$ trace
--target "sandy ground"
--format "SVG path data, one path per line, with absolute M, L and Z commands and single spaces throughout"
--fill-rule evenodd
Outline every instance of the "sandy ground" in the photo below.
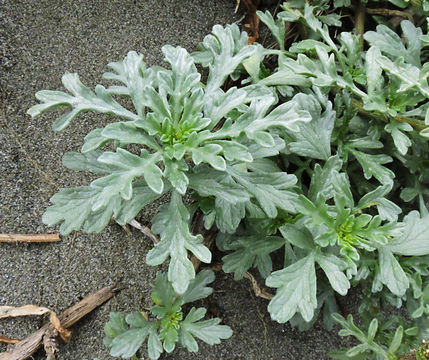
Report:
M 180 45 L 192 51 L 215 23 L 226 24 L 238 19 L 234 14 L 235 0 L 0 0 L 0 233 L 42 233 L 55 231 L 44 226 L 40 219 L 52 196 L 59 188 L 84 184 L 90 180 L 86 175 L 69 171 L 61 166 L 61 157 L 66 151 L 79 149 L 87 132 L 110 121 L 108 117 L 85 114 L 64 132 L 54 133 L 51 129 L 52 113 L 33 120 L 25 114 L 27 109 L 36 102 L 35 92 L 42 89 L 62 89 L 60 79 L 65 72 L 78 72 L 84 84 L 93 87 L 99 82 L 108 62 L 121 60 L 130 49 L 142 52 L 150 65 L 162 63 L 161 47 L 165 44 Z M 63 238 L 59 244 L 0 244 L 0 305 L 21 305 L 29 303 L 46 306 L 60 312 L 93 291 L 120 280 L 125 288 L 118 296 L 94 312 L 74 327 L 74 335 L 70 344 L 61 346 L 60 359 L 69 360 L 98 358 L 102 360 L 111 358 L 102 343 L 104 325 L 110 311 L 131 311 L 150 305 L 150 286 L 157 269 L 145 265 L 144 258 L 151 245 L 140 233 L 134 231 L 131 238 L 118 226 L 112 225 L 100 234 L 88 235 L 79 232 Z M 340 345 L 337 337 L 318 326 L 306 333 L 299 333 L 288 326 L 271 322 L 266 309 L 267 301 L 253 297 L 248 281 L 236 282 L 228 275 L 218 274 L 212 301 L 223 319 L 234 331 L 233 337 L 219 345 L 212 347 L 201 344 L 199 354 L 190 354 L 183 350 L 177 350 L 161 359 L 224 359 L 228 360 L 285 359 L 326 359 L 328 351 Z M 40 326 L 44 320 L 28 319 L 0 320 L 0 334 L 22 338 Z M 155 212 L 153 207 L 145 210 L 141 216 L 142 221 L 149 220 Z M 39 353 L 34 359 L 44 358 Z M 1 352 L 6 346 L 0 345 Z

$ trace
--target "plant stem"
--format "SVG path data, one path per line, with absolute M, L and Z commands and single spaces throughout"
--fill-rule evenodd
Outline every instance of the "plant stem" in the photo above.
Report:
M 373 15 L 392 16 L 398 16 L 409 20 L 409 21 L 413 22 L 413 19 L 412 15 L 406 12 L 398 10 L 381 8 L 367 8 L 366 11 L 367 13 Z
M 356 99 L 352 99 L 352 103 L 354 107 L 358 109 L 359 113 L 371 117 L 381 120 L 387 123 L 389 121 L 389 117 L 383 114 L 377 112 L 373 112 L 365 110 L 363 104 L 362 104 L 358 101 Z M 420 131 L 428 127 L 424 122 L 419 120 L 398 115 L 393 117 L 390 117 L 394 120 L 400 122 L 404 122 L 410 124 L 415 130 Z
M 359 1 L 356 13 L 355 20 L 355 26 L 357 33 L 359 36 L 359 42 L 362 48 L 363 46 L 363 37 L 365 25 L 365 17 L 366 5 L 363 1 Z
M 0 234 L 0 242 L 41 242 L 39 243 L 46 242 L 55 242 L 60 241 L 60 239 L 59 234 L 55 233 L 57 234 Z

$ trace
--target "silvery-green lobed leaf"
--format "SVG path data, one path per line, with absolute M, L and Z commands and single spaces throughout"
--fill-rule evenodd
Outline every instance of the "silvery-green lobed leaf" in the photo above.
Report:
M 207 127 L 210 123 L 212 119 L 206 118 L 202 118 L 202 114 L 204 98 L 204 93 L 202 89 L 198 87 L 194 87 L 190 92 L 190 96 L 184 98 L 183 103 L 183 112 L 181 118 L 179 122 L 179 126 L 182 131 L 187 131 L 189 132 L 193 130 L 199 131 Z
M 397 221 L 399 215 L 402 211 L 400 207 L 385 197 L 391 190 L 391 185 L 378 186 L 375 190 L 374 190 L 364 195 L 359 201 L 356 208 L 360 210 L 376 205 L 377 209 L 382 220 Z
M 326 51 L 324 47 L 320 47 L 316 45 L 315 48 L 317 54 L 320 60 L 320 64 L 326 75 L 332 79 L 332 81 L 336 81 L 334 80 L 341 81 L 340 77 L 337 72 L 337 66 L 336 68 L 335 58 L 334 54 L 330 54 Z
M 163 351 L 162 346 L 157 331 L 158 323 L 154 322 L 150 322 L 145 319 L 140 312 L 134 312 L 125 317 L 123 314 L 117 313 L 110 313 L 110 321 L 106 324 L 105 329 L 106 336 L 104 340 L 105 345 L 109 347 L 111 355 L 122 357 L 123 359 L 130 358 L 135 355 L 135 354 L 142 345 L 147 336 L 149 336 L 148 343 L 148 348 L 149 358 L 152 360 L 157 360 Z
M 166 325 L 168 326 L 163 327 L 159 334 L 160 338 L 163 342 L 163 348 L 167 353 L 171 353 L 175 348 L 176 347 L 176 343 L 179 341 L 178 336 L 178 332 L 175 326 L 174 326 L 170 323 Z
M 360 35 L 349 32 L 342 32 L 339 37 L 339 41 L 344 49 L 344 53 L 339 56 L 344 54 L 343 59 L 350 67 L 359 66 L 361 65 L 362 52 L 362 48 L 360 44 Z
M 116 222 L 121 225 L 125 225 L 135 218 L 142 208 L 147 205 L 151 203 L 157 199 L 170 189 L 170 185 L 166 184 L 162 193 L 160 194 L 153 192 L 149 186 L 142 180 L 138 180 L 133 183 L 133 194 L 132 198 L 128 201 L 123 203 L 115 217 Z
M 134 196 L 130 201 L 124 201 L 119 194 L 109 194 L 108 201 L 106 201 L 106 205 L 98 207 L 94 210 L 93 205 L 107 195 L 103 195 L 104 188 L 91 185 L 76 188 L 62 189 L 50 199 L 53 205 L 47 208 L 42 218 L 43 222 L 50 226 L 58 223 L 62 223 L 60 227 L 61 234 L 66 235 L 75 230 L 79 230 L 83 227 L 86 232 L 100 232 L 109 222 L 114 217 L 118 223 L 123 225 L 132 220 L 143 207 L 160 197 L 162 195 L 153 192 L 146 184 L 143 180 L 137 180 L 132 184 L 132 188 Z
M 298 73 L 292 69 L 288 67 L 280 67 L 279 70 L 258 82 L 259 85 L 272 86 L 279 86 L 290 85 L 297 86 L 310 87 L 312 83 L 310 79 L 306 75 Z
M 114 338 L 119 335 L 127 331 L 128 329 L 127 323 L 126 323 L 124 314 L 116 312 L 111 312 L 109 315 L 109 322 L 107 322 L 104 328 L 105 336 L 104 341 L 103 341 L 106 346 L 110 346 Z
M 397 296 L 403 296 L 408 288 L 409 286 L 409 281 L 407 276 L 402 268 L 400 264 L 393 254 L 389 249 L 385 247 L 378 248 L 379 258 L 379 280 L 388 287 L 391 292 Z
M 163 347 L 161 341 L 157 332 L 155 328 L 151 328 L 150 332 L 149 333 L 148 342 L 147 347 L 148 345 L 148 354 L 150 359 L 152 360 L 156 360 L 159 358 L 163 351 Z
M 280 48 L 280 50 L 284 50 L 285 34 L 285 24 L 283 20 L 284 19 L 277 19 L 276 21 L 268 10 L 264 13 L 261 11 L 256 12 L 259 18 L 269 29 L 274 36 L 278 43 Z
M 164 185 L 162 178 L 162 172 L 156 164 L 159 159 L 159 154 L 150 154 L 145 150 L 141 150 L 141 157 L 133 154 L 119 147 L 116 152 L 104 152 L 98 159 L 99 162 L 119 168 L 120 170 L 112 171 L 110 175 L 100 178 L 92 182 L 90 186 L 102 188 L 102 190 L 98 200 L 94 202 L 93 207 L 94 211 L 104 206 L 108 203 L 110 197 L 116 194 L 121 195 L 124 200 L 130 200 L 132 196 L 132 184 L 135 178 L 143 176 L 149 187 L 156 193 L 162 194 Z
M 366 52 L 365 57 L 365 69 L 367 80 L 367 89 L 369 97 L 372 101 L 376 91 L 380 89 L 383 84 L 382 70 L 377 60 L 381 55 L 380 49 L 374 45 Z
M 275 134 L 271 134 L 274 140 L 274 146 L 267 148 L 253 142 L 249 144 L 248 149 L 251 155 L 254 160 L 253 163 L 257 160 L 260 159 L 265 160 L 269 160 L 268 158 L 279 154 L 281 150 L 283 150 L 285 146 L 285 141 L 277 135 Z
M 350 151 L 356 158 L 356 159 L 360 164 L 364 173 L 364 177 L 368 180 L 373 177 L 377 179 L 382 185 L 390 185 L 393 183 L 393 179 L 395 176 L 394 172 L 382 165 L 384 164 L 392 162 L 392 158 L 390 156 L 383 154 L 378 154 L 374 155 L 365 153 L 354 149 L 350 149 Z
M 101 132 L 101 137 L 106 139 L 119 141 L 122 145 L 127 144 L 136 144 L 145 145 L 149 147 L 154 150 L 159 150 L 160 148 L 159 144 L 141 128 L 140 128 L 136 122 L 128 121 L 130 122 L 118 122 L 107 125 Z
M 238 137 L 243 133 L 249 138 L 259 145 L 265 147 L 276 147 L 276 137 L 267 131 L 270 128 L 288 129 L 294 131 L 299 131 L 299 123 L 311 121 L 311 115 L 305 110 L 299 109 L 297 102 L 293 99 L 274 108 L 271 112 L 266 114 L 270 107 L 275 103 L 276 99 L 271 96 L 265 96 L 251 102 L 250 106 L 244 109 L 244 111 L 234 122 L 230 121 L 226 121 L 221 129 L 214 133 L 206 135 L 208 139 L 212 138 L 227 137 Z
M 263 70 L 263 61 L 268 52 L 261 44 L 254 43 L 256 44 L 252 44 L 257 48 L 253 55 L 249 57 L 242 62 L 242 65 L 249 75 L 251 79 L 242 80 L 243 85 L 251 80 L 255 85 L 261 78 L 267 76 Z
M 33 117 L 35 117 L 47 111 L 63 106 L 71 107 L 71 111 L 61 116 L 54 123 L 52 128 L 56 131 L 60 131 L 67 127 L 78 114 L 85 111 L 92 111 L 115 115 L 130 120 L 137 120 L 139 116 L 126 109 L 116 102 L 103 86 L 97 85 L 95 89 L 95 93 L 81 83 L 77 74 L 65 74 L 62 79 L 64 87 L 71 92 L 73 96 L 63 92 L 46 90 L 36 93 L 36 98 L 44 103 L 33 106 L 26 112 Z
M 401 326 L 399 326 L 396 330 L 392 340 L 389 347 L 389 352 L 394 353 L 397 351 L 402 343 L 403 336 L 404 334 L 403 327 Z
M 328 207 L 324 201 L 323 197 L 317 197 L 315 204 L 303 195 L 299 195 L 298 199 L 299 201 L 297 205 L 297 211 L 302 214 L 306 215 L 306 222 L 314 226 L 322 225 L 330 228 L 330 230 L 333 230 L 335 221 L 333 217 L 328 214 Z M 323 231 L 327 235 L 331 234 L 331 231 Z
M 253 161 L 253 157 L 249 151 L 247 146 L 241 144 L 241 143 L 230 140 L 220 140 L 216 141 L 213 141 L 213 143 L 222 146 L 221 154 L 225 157 L 226 160 L 231 161 L 237 160 L 250 163 Z
M 209 102 L 215 91 L 223 85 L 228 76 L 230 76 L 245 59 L 253 55 L 256 51 L 256 47 L 248 44 L 247 33 L 241 32 L 236 24 L 232 24 L 225 27 L 219 25 L 215 25 L 212 30 L 212 34 L 206 36 L 200 46 L 201 51 L 193 55 L 196 62 L 209 67 L 209 74 L 206 89 L 206 102 Z
M 159 90 L 159 94 L 162 91 L 169 95 L 169 104 L 173 122 L 177 124 L 180 120 L 184 107 L 186 99 L 192 96 L 192 90 L 197 90 L 200 86 L 200 79 L 201 75 L 198 72 L 191 57 L 186 50 L 180 47 L 174 47 L 166 44 L 162 49 L 165 59 L 171 65 L 171 71 L 162 71 L 158 72 Z M 199 106 L 203 106 L 201 102 Z
M 390 251 L 396 254 L 408 256 L 414 256 L 429 255 L 429 234 L 428 230 L 429 222 L 429 215 L 421 216 L 418 211 L 411 211 L 404 219 L 404 223 L 405 227 L 402 234 L 394 238 L 386 247 Z
M 384 147 L 383 143 L 382 142 L 378 140 L 373 138 L 374 137 L 369 135 L 367 136 L 359 137 L 357 138 L 354 136 L 349 139 L 347 139 L 347 144 L 353 147 L 360 149 L 360 150 L 365 149 L 380 149 Z
M 351 185 L 347 176 L 345 173 L 339 173 L 337 172 L 333 174 L 332 180 L 332 184 L 334 189 L 334 194 L 335 202 L 337 203 L 338 196 L 342 198 L 342 206 L 349 208 L 354 208 L 354 202 L 353 195 L 351 191 Z
M 305 2 L 304 11 L 304 15 L 301 19 L 305 20 L 305 21 L 310 28 L 321 36 L 324 41 L 335 51 L 337 50 L 337 47 L 330 37 L 329 32 L 327 25 L 322 23 L 314 14 L 315 9 L 316 8 Z
M 62 189 L 50 199 L 53 205 L 47 208 L 42 218 L 42 221 L 49 226 L 59 223 L 61 223 L 60 230 L 61 234 L 66 235 L 70 233 L 74 230 L 79 230 L 83 225 L 92 212 L 92 204 L 99 195 L 101 190 L 94 187 L 86 186 L 76 188 Z M 112 207 L 107 208 L 106 206 L 105 212 L 109 215 L 109 221 L 113 214 Z M 117 206 L 117 212 L 120 204 L 115 202 L 111 202 Z
M 319 197 L 323 197 L 325 199 L 331 199 L 334 195 L 334 189 L 332 185 L 333 181 L 333 176 L 340 171 L 342 166 L 342 162 L 337 155 L 329 157 L 322 168 L 320 164 L 315 165 L 308 193 L 309 198 L 314 201 Z
M 189 187 L 198 192 L 198 194 L 204 197 L 213 196 L 219 199 L 232 202 L 232 203 L 249 201 L 250 197 L 248 193 L 243 186 L 239 185 L 229 174 L 212 169 L 206 166 L 195 167 L 193 173 L 188 174 L 189 180 Z
M 116 357 L 121 357 L 125 359 L 133 356 L 142 345 L 144 341 L 149 334 L 151 325 L 148 321 L 147 327 L 134 329 L 131 329 L 121 334 L 114 338 L 112 342 L 110 351 L 110 355 Z
M 399 57 L 403 57 L 406 62 L 418 67 L 420 67 L 420 52 L 422 47 L 420 37 L 422 34 L 421 28 L 416 28 L 408 19 L 401 22 L 401 26 L 407 47 L 405 47 L 401 37 L 385 25 L 377 25 L 376 32 L 372 31 L 369 31 L 364 34 L 364 39 L 369 42 L 371 46 L 377 47 L 384 53 L 391 56 L 392 59 L 396 59 Z
M 296 184 L 297 180 L 295 176 L 284 173 L 274 173 L 240 172 L 229 166 L 226 171 L 257 200 L 261 207 L 270 218 L 275 218 L 278 212 L 276 208 L 279 208 L 289 212 L 295 212 L 295 205 L 297 202 L 297 195 L 293 192 L 289 190 Z
M 347 350 L 330 352 L 330 356 L 336 359 L 351 359 L 362 360 L 371 358 L 372 359 L 385 359 L 394 358 L 394 354 L 386 351 L 386 347 L 378 344 L 378 339 L 374 341 L 374 337 L 378 329 L 378 321 L 375 317 L 369 325 L 368 334 L 366 334 L 353 323 L 353 316 L 349 314 L 346 321 L 338 312 L 331 315 L 335 321 L 339 323 L 342 327 L 338 334 L 341 336 L 353 336 L 358 340 L 359 344 Z
M 293 140 L 287 144 L 288 150 L 301 156 L 311 157 L 316 159 L 327 160 L 331 154 L 331 134 L 335 124 L 336 114 L 332 109 L 332 105 L 330 102 L 328 107 L 323 114 L 320 104 L 314 96 L 302 94 L 298 94 L 294 98 L 301 108 L 306 110 L 311 114 L 312 121 L 300 124 L 298 132 L 294 131 L 287 131 Z
M 264 117 L 254 120 L 245 130 L 246 135 L 252 140 L 252 134 L 258 131 L 263 131 L 272 127 L 278 127 L 294 131 L 300 131 L 300 125 L 304 122 L 311 122 L 311 115 L 305 110 L 300 109 L 298 102 L 294 99 L 291 100 L 278 106 Z
M 161 240 L 147 255 L 146 260 L 149 265 L 155 266 L 161 264 L 170 256 L 170 261 L 168 273 L 168 278 L 177 293 L 182 294 L 186 291 L 190 281 L 195 277 L 195 271 L 192 263 L 188 258 L 188 250 L 192 252 L 197 258 L 204 262 L 209 263 L 211 260 L 211 254 L 208 248 L 203 245 L 201 235 L 195 236 L 191 234 L 188 223 L 190 215 L 182 201 L 181 197 L 177 192 L 173 192 L 170 204 L 162 209 L 158 217 L 161 216 L 163 224 L 163 231 L 161 235 Z
M 232 331 L 227 325 L 219 325 L 221 320 L 218 318 L 208 320 L 200 321 L 206 314 L 206 309 L 202 308 L 197 309 L 193 307 L 187 316 L 182 322 L 179 331 L 179 343 L 191 352 L 198 352 L 198 345 L 194 338 L 196 337 L 210 345 L 219 344 L 221 339 L 227 339 L 232 336 Z
M 201 147 L 191 149 L 192 155 L 192 159 L 195 164 L 198 165 L 203 162 L 211 165 L 214 169 L 222 171 L 226 170 L 226 162 L 224 158 L 218 155 L 222 150 L 222 146 L 215 144 L 208 144 Z
M 219 122 L 223 117 L 227 116 L 228 113 L 244 103 L 248 101 L 248 99 L 246 91 L 232 87 L 226 93 L 222 89 L 218 89 L 212 93 L 209 100 L 205 99 L 204 108 L 204 115 L 210 119 L 210 129 L 213 129 Z
M 404 92 L 410 89 L 414 89 L 418 90 L 421 94 L 427 98 L 429 97 L 429 87 L 425 78 L 420 75 L 421 70 L 417 67 L 413 65 L 407 63 L 403 64 L 400 59 L 394 62 L 384 56 L 380 56 L 377 60 L 380 66 L 387 72 L 397 78 L 401 81 L 401 85 L 397 92 L 399 93 Z
M 346 295 L 351 285 L 349 281 L 343 271 L 347 268 L 347 263 L 343 260 L 336 256 L 331 254 L 325 254 L 320 251 L 316 253 L 316 260 L 326 275 L 333 289 L 341 295 L 344 296 Z
M 215 200 L 211 214 L 215 217 L 216 223 L 221 231 L 229 233 L 233 233 L 239 224 L 241 220 L 245 215 L 245 204 L 250 198 L 249 193 L 240 185 L 227 173 L 214 170 L 206 166 L 196 168 L 193 174 L 189 174 L 189 187 L 197 191 L 198 194 L 204 197 L 214 196 Z
M 302 16 L 301 12 L 297 9 L 295 9 L 291 8 L 289 4 L 286 2 L 281 5 L 281 8 L 285 11 L 280 12 L 278 15 L 279 18 L 285 21 L 291 22 L 295 22 L 301 18 Z
M 253 266 L 257 267 L 262 277 L 266 278 L 272 272 L 272 264 L 270 254 L 284 245 L 284 238 L 273 236 L 266 236 L 262 234 L 257 234 L 249 236 L 230 236 L 230 240 L 224 243 L 223 251 L 234 251 L 221 259 L 224 263 L 222 268 L 225 273 L 234 273 L 234 279 L 238 280 L 242 279 L 245 273 Z M 219 234 L 217 242 L 222 237 L 229 236 L 224 234 Z
M 290 52 L 297 53 L 303 53 L 310 50 L 315 50 L 316 45 L 323 48 L 327 51 L 330 51 L 331 49 L 329 46 L 324 43 L 323 42 L 312 39 L 306 39 L 298 42 L 293 43 L 289 49 Z
M 196 276 L 190 283 L 185 293 L 181 296 L 181 300 L 185 303 L 190 303 L 207 297 L 213 293 L 213 288 L 207 287 L 206 285 L 214 281 L 215 278 L 213 270 L 204 269 L 199 272 Z
M 95 210 L 92 209 L 91 213 L 87 217 L 83 227 L 83 230 L 88 233 L 94 232 L 98 233 L 102 231 L 109 223 L 111 219 L 117 217 L 121 207 L 122 200 L 121 196 L 116 194 L 111 197 L 109 201 L 105 206 Z M 96 203 L 98 197 L 94 200 Z
M 188 166 L 183 159 L 179 161 L 175 159 L 170 160 L 164 156 L 164 166 L 165 164 L 164 176 L 168 179 L 175 189 L 177 191 L 182 195 L 184 195 L 186 191 L 189 181 L 187 175 L 184 173 L 188 170 Z
M 82 154 L 83 153 L 87 153 L 98 149 L 104 145 L 112 139 L 110 139 L 103 136 L 102 137 L 103 128 L 96 128 L 87 134 L 84 139 L 85 141 L 81 149 Z
M 148 86 L 153 86 L 156 79 L 156 71 L 152 68 L 147 69 L 143 59 L 143 55 L 139 54 L 134 51 L 130 51 L 124 59 L 123 61 L 109 63 L 108 66 L 116 73 L 109 72 L 103 74 L 103 78 L 110 80 L 118 81 L 124 84 L 126 86 L 112 86 L 108 88 L 109 93 L 117 95 L 126 95 L 131 97 L 135 108 L 139 116 L 144 116 L 144 109 L 146 105 L 144 96 L 145 88 Z
M 167 275 L 163 272 L 158 271 L 156 275 L 155 283 L 152 289 L 151 297 L 155 305 L 151 308 L 151 312 L 159 318 L 161 318 L 167 314 L 174 312 L 178 310 L 181 304 L 180 302 L 176 302 L 177 298 L 173 288 L 171 284 L 167 279 Z M 162 317 L 158 313 L 155 313 L 154 308 L 156 308 L 163 307 Z
M 220 231 L 231 234 L 235 232 L 241 221 L 245 217 L 246 213 L 245 202 L 232 202 L 219 197 L 215 199 L 215 216 L 216 224 Z
M 296 312 L 300 312 L 305 321 L 310 321 L 313 317 L 314 311 L 317 307 L 316 287 L 315 258 L 313 251 L 304 258 L 282 270 L 273 272 L 266 280 L 266 285 L 271 287 L 278 288 L 276 294 L 269 304 L 268 309 L 272 319 L 282 323 L 287 322 Z
M 279 228 L 282 235 L 289 243 L 302 249 L 313 250 L 315 246 L 312 234 L 307 228 L 298 226 L 295 224 L 285 224 Z
M 82 171 L 88 171 L 97 174 L 106 174 L 111 172 L 120 170 L 120 168 L 108 164 L 104 164 L 97 159 L 104 153 L 101 150 L 95 150 L 84 154 L 77 152 L 68 152 L 63 156 L 62 161 L 63 165 L 68 168 L 73 170 Z
M 385 130 L 390 133 L 394 141 L 394 143 L 399 152 L 403 155 L 407 154 L 408 149 L 412 144 L 410 138 L 402 131 L 409 132 L 413 130 L 411 125 L 407 123 L 399 122 L 393 120 L 385 126 Z
M 280 172 L 281 172 L 281 170 L 276 162 L 270 159 L 264 158 L 260 158 L 262 159 L 257 159 L 251 162 L 244 165 L 243 166 L 243 170 L 245 166 L 249 172 L 250 171 L 261 173 Z

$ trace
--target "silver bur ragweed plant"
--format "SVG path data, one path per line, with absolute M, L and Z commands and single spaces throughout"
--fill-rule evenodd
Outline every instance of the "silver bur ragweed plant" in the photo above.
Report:
M 285 142 L 271 128 L 298 130 L 298 123 L 311 121 L 310 115 L 294 99 L 277 105 L 279 99 L 273 90 L 264 87 L 244 89 L 233 87 L 225 91 L 221 88 L 229 77 L 236 79 L 243 70 L 243 62 L 255 53 L 256 47 L 247 45 L 247 35 L 234 26 L 214 26 L 212 35 L 207 36 L 200 51 L 193 58 L 184 48 L 168 46 L 162 48 L 168 68 L 146 67 L 142 55 L 131 51 L 123 61 L 109 64 L 112 72 L 104 74 L 104 78 L 121 83 L 107 88 L 98 84 L 94 92 L 81 83 L 77 74 L 63 75 L 63 85 L 70 93 L 58 91 L 40 91 L 35 95 L 42 103 L 33 107 L 27 112 L 33 117 L 62 106 L 70 110 L 54 122 L 53 128 L 57 131 L 66 128 L 80 112 L 91 111 L 115 115 L 123 120 L 92 131 L 86 136 L 81 152 L 68 152 L 63 159 L 63 165 L 74 170 L 87 171 L 103 175 L 86 186 L 61 190 L 50 199 L 53 205 L 46 210 L 42 220 L 49 225 L 61 223 L 60 230 L 63 235 L 82 228 L 85 232 L 101 232 L 112 218 L 121 225 L 131 222 L 142 208 L 170 191 L 172 200 L 160 207 L 159 212 L 152 221 L 152 231 L 160 236 L 160 241 L 147 255 L 147 264 L 160 265 L 169 258 L 168 280 L 179 295 L 185 294 L 195 276 L 195 270 L 188 256 L 188 250 L 204 263 L 211 263 L 211 252 L 203 243 L 202 235 L 193 235 L 188 227 L 195 208 L 184 205 L 183 196 L 188 191 L 193 191 L 198 200 L 197 205 L 205 214 L 205 226 L 210 229 L 214 223 L 222 232 L 233 233 L 248 211 L 265 211 L 270 218 L 276 217 L 278 208 L 294 212 L 297 195 L 291 190 L 297 181 L 295 177 L 278 170 L 274 172 L 267 157 L 277 155 Z M 206 84 L 202 83 L 195 61 L 210 69 Z M 134 113 L 126 109 L 114 97 L 130 97 L 135 109 Z M 174 336 L 163 342 L 165 351 L 172 351 L 178 338 Z M 133 351 L 121 351 L 115 346 L 110 353 L 128 358 Z M 177 322 L 168 332 L 181 328 L 189 321 Z M 103 146 L 112 142 L 115 151 L 104 151 Z M 203 312 L 197 311 L 190 322 L 200 319 Z M 125 349 L 132 336 L 127 336 L 121 346 Z M 222 331 L 219 338 L 230 337 L 229 331 Z M 189 336 L 185 334 L 182 343 L 186 345 Z M 151 354 L 152 359 L 160 355 L 158 351 Z M 188 345 L 189 349 L 195 350 L 195 345 Z
M 184 48 L 164 46 L 162 50 L 170 69 L 155 67 L 147 68 L 141 55 L 131 51 L 122 62 L 108 64 L 113 72 L 104 74 L 104 78 L 122 83 L 108 88 L 98 85 L 93 92 L 81 83 L 77 74 L 64 74 L 63 84 L 71 94 L 55 91 L 40 91 L 35 95 L 42 103 L 31 108 L 28 114 L 35 116 L 58 107 L 68 107 L 72 110 L 54 121 L 53 130 L 63 130 L 80 112 L 89 111 L 112 114 L 125 119 L 91 131 L 87 136 L 80 152 L 68 152 L 62 161 L 66 167 L 104 175 L 87 186 L 62 190 L 50 200 L 53 204 L 42 217 L 47 225 L 61 224 L 60 230 L 63 235 L 82 228 L 87 232 L 98 232 L 104 229 L 112 218 L 121 225 L 130 222 L 144 206 L 152 202 L 168 191 L 172 191 L 170 204 L 162 206 L 159 213 L 153 220 L 153 231 L 161 236 L 161 241 L 147 256 L 148 265 L 160 265 L 170 256 L 168 279 L 179 294 L 183 293 L 195 275 L 188 251 L 205 263 L 211 263 L 211 253 L 202 243 L 202 237 L 191 235 L 189 228 L 190 210 L 183 204 L 182 197 L 188 189 L 195 190 L 203 202 L 214 201 L 210 210 L 219 228 L 232 233 L 245 213 L 245 205 L 252 197 L 273 207 L 266 197 L 270 192 L 263 189 L 252 194 L 254 185 L 267 183 L 274 198 L 276 192 L 294 185 L 293 176 L 279 172 L 276 180 L 267 172 L 247 172 L 247 166 L 253 167 L 254 155 L 259 158 L 258 150 L 267 148 L 268 155 L 279 153 L 273 147 L 282 140 L 270 134 L 269 128 L 296 128 L 298 122 L 310 120 L 309 113 L 298 108 L 298 103 L 292 100 L 270 110 L 278 99 L 268 90 L 250 92 L 234 87 L 225 92 L 221 87 L 229 76 L 234 74 L 240 64 L 254 52 L 254 47 L 247 45 L 247 37 L 234 26 L 223 28 L 216 26 L 213 35 L 206 38 L 206 49 L 195 56 L 210 68 L 206 85 L 201 83 L 201 76 L 195 67 L 194 60 Z M 126 109 L 114 99 L 114 95 L 130 97 L 135 107 L 135 113 Z M 293 211 L 293 194 L 285 191 L 282 200 L 288 200 L 278 206 Z M 141 145 L 140 152 L 136 154 L 126 149 L 129 144 Z M 100 150 L 108 142 L 114 142 L 115 151 Z M 231 169 L 239 164 L 243 170 L 239 172 Z M 275 206 L 270 211 L 270 216 L 276 212 Z
M 354 336 L 360 343 L 351 349 L 330 353 L 336 359 L 399 359 L 429 336 L 429 216 L 428 212 L 429 138 L 428 34 L 407 19 L 400 23 L 399 32 L 383 23 L 362 34 L 337 31 L 342 22 L 326 1 L 307 2 L 299 0 L 284 4 L 275 19 L 269 12 L 257 13 L 277 41 L 278 49 L 266 49 L 260 44 L 248 45 L 247 35 L 234 26 L 215 26 L 194 55 L 179 47 L 163 46 L 166 67 L 146 67 L 142 55 L 131 51 L 122 62 L 108 64 L 112 71 L 103 76 L 120 84 L 106 88 L 98 84 L 94 92 L 83 85 L 75 73 L 63 76 L 63 84 L 70 93 L 44 90 L 35 95 L 42 102 L 28 110 L 32 117 L 61 106 L 70 110 L 54 122 L 54 130 L 63 130 L 80 112 L 91 111 L 116 115 L 123 120 L 94 130 L 87 135 L 81 151 L 64 154 L 64 166 L 103 175 L 86 186 L 59 190 L 42 219 L 48 225 L 60 224 L 62 234 L 82 229 L 87 232 L 101 232 L 113 218 L 120 225 L 130 223 L 144 206 L 171 192 L 170 202 L 161 206 L 152 221 L 152 229 L 161 239 L 147 255 L 147 264 L 155 266 L 169 260 L 168 275 L 159 273 L 153 291 L 152 320 L 137 312 L 126 316 L 114 313 L 106 327 L 106 342 L 113 356 L 133 357 L 147 337 L 150 359 L 157 359 L 163 350 L 172 351 L 177 343 L 192 351 L 198 351 L 194 336 L 212 345 L 232 335 L 230 329 L 216 319 L 200 321 L 206 310 L 192 308 L 185 318 L 181 305 L 210 295 L 205 286 L 214 275 L 205 270 L 196 276 L 188 251 L 205 263 L 211 263 L 211 252 L 203 243 L 202 235 L 190 232 L 190 221 L 196 212 L 202 214 L 205 229 L 218 232 L 216 246 L 225 253 L 222 269 L 239 280 L 254 267 L 275 292 L 267 307 L 273 320 L 306 330 L 314 324 L 320 313 L 328 330 L 337 322 L 343 327 L 340 336 Z M 352 316 L 345 318 L 338 314 L 338 296 L 346 296 L 352 287 L 359 287 L 363 297 L 358 309 L 363 330 L 355 325 Z M 285 23 L 298 25 L 307 38 L 288 41 Z M 119 104 L 119 97 L 129 97 L 135 107 L 133 112 Z M 388 312 L 403 307 L 402 315 L 384 317 L 382 310 Z M 195 64 L 207 69 L 207 80 L 203 82 Z M 271 253 L 283 254 L 281 264 L 273 264 Z M 182 198 L 187 192 L 193 194 L 191 205 Z M 348 4 L 335 1 L 334 9 Z

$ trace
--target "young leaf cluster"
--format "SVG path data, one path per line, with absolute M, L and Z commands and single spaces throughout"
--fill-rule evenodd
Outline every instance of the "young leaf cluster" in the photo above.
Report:
M 206 309 L 192 307 L 185 317 L 182 308 L 184 304 L 193 302 L 209 296 L 214 290 L 206 286 L 215 279 L 212 270 L 202 270 L 190 283 L 185 293 L 179 296 L 175 294 L 174 290 L 165 273 L 158 272 L 152 292 L 152 299 L 155 305 L 151 307 L 151 319 L 141 312 L 134 312 L 127 315 L 115 312 L 111 313 L 109 322 L 105 326 L 105 335 L 104 343 L 110 350 L 110 355 L 124 359 L 137 358 L 136 353 L 146 340 L 148 356 L 152 360 L 158 359 L 164 350 L 168 353 L 172 352 L 178 344 L 191 352 L 198 352 L 197 338 L 211 345 L 220 343 L 220 339 L 228 339 L 233 333 L 227 325 L 219 325 L 221 320 L 217 318 L 202 320 L 206 313 Z

